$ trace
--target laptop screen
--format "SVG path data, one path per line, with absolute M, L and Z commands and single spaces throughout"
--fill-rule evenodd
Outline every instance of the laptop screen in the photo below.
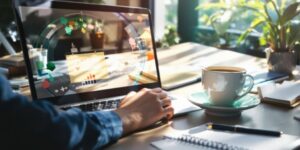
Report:
M 105 6 L 92 6 L 95 8 L 90 10 L 85 7 L 81 8 L 75 7 L 70 8 L 64 7 L 54 8 L 20 6 L 18 7 L 20 20 L 22 24 L 23 35 L 26 41 L 27 49 L 24 53 L 28 53 L 29 76 L 32 77 L 31 88 L 37 99 L 52 99 L 56 101 L 60 98 L 59 104 L 67 104 L 71 101 L 64 98 L 68 97 L 74 99 L 74 95 L 78 102 L 99 98 L 104 98 L 110 96 L 118 96 L 130 91 L 140 89 L 144 87 L 155 87 L 159 86 L 159 81 L 154 43 L 150 17 L 148 11 L 140 11 L 133 9 L 123 9 L 117 7 Z M 82 6 L 89 6 L 87 4 Z

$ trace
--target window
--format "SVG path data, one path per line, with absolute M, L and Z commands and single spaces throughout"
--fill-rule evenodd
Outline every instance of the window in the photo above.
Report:
M 178 22 L 177 20 L 178 8 L 177 10 L 178 4 L 178 0 L 155 0 L 155 21 L 155 39 L 158 40 L 162 38 L 164 34 L 164 30 L 167 25 L 171 25 L 177 27 Z
M 213 46 L 240 51 L 248 53 L 250 51 L 262 51 L 267 46 L 267 42 L 261 39 L 264 30 L 265 30 L 263 25 L 256 26 L 254 31 L 250 33 L 248 37 L 244 43 L 239 43 L 237 42 L 241 34 L 243 34 L 250 26 L 256 18 L 254 11 L 250 9 L 245 7 L 241 7 L 242 4 L 247 4 L 251 3 L 251 7 L 252 6 L 259 9 L 259 11 L 264 11 L 262 6 L 265 4 L 265 0 L 242 0 L 238 1 L 232 0 L 201 0 L 198 8 L 199 18 L 198 34 L 197 38 L 198 42 L 208 45 Z M 279 0 L 275 0 L 277 5 L 280 7 L 281 11 L 290 4 L 297 0 L 289 0 L 283 1 Z M 275 17 L 277 16 L 275 11 L 269 9 L 270 17 Z

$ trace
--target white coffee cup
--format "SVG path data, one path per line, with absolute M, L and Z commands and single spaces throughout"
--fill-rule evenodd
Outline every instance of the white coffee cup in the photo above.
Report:
M 232 106 L 233 103 L 240 98 L 244 96 L 250 92 L 254 85 L 254 78 L 250 75 L 246 74 L 246 70 L 242 68 L 237 67 L 221 66 L 210 66 L 212 67 L 207 67 L 202 70 L 202 84 L 212 104 L 220 106 Z M 248 80 L 249 82 L 246 81 Z M 245 84 L 248 83 L 250 84 Z

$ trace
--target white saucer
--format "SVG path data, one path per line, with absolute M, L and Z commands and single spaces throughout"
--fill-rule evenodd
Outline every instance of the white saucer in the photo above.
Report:
M 207 114 L 217 116 L 227 117 L 240 116 L 242 111 L 248 109 L 255 107 L 260 104 L 261 101 L 257 95 L 249 94 L 235 101 L 232 106 L 226 107 L 213 105 L 210 101 L 206 93 L 204 92 L 197 92 L 189 95 L 189 101 L 198 106 L 204 109 Z

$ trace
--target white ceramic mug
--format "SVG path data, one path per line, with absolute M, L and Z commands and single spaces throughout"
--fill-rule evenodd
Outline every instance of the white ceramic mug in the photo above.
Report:
M 210 100 L 214 105 L 223 106 L 231 106 L 234 102 L 235 101 L 244 96 L 250 92 L 254 85 L 254 78 L 250 75 L 246 74 L 246 70 L 242 68 L 237 67 L 219 66 L 210 66 L 212 67 L 207 67 L 202 70 L 202 84 Z M 249 82 L 246 81 L 248 80 Z M 250 84 L 245 84 L 248 83 Z

